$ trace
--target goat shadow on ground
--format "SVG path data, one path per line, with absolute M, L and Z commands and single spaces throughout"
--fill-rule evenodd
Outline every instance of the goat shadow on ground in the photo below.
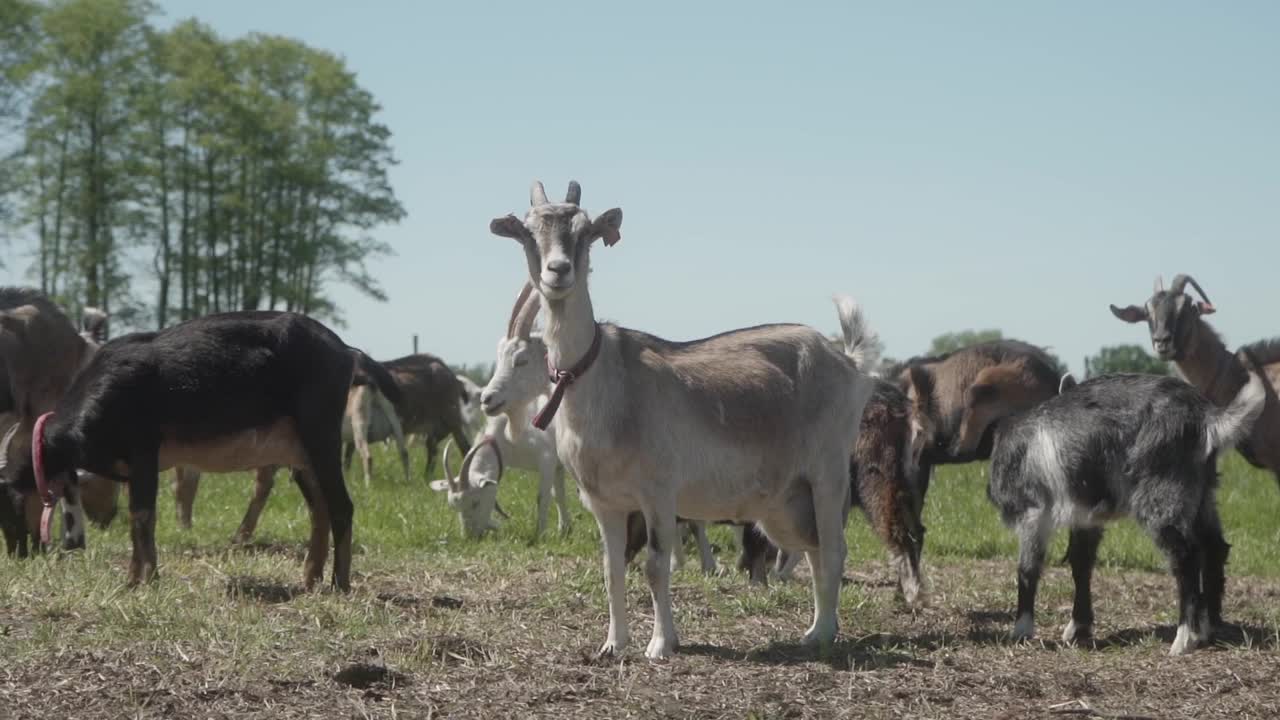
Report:
M 793 642 L 777 642 L 746 651 L 700 643 L 681 645 L 678 652 L 686 655 L 710 657 L 730 661 L 747 662 L 766 665 L 785 666 L 820 662 L 838 671 L 891 669 L 902 667 L 932 668 L 934 663 L 904 652 L 902 648 L 915 647 L 921 653 L 927 653 L 941 646 L 944 638 L 939 634 L 927 633 L 919 636 L 903 636 L 892 634 L 879 634 L 852 640 L 838 640 L 827 648 L 816 648 Z
M 304 590 L 301 586 L 286 584 L 271 580 L 246 576 L 230 577 L 227 581 L 227 595 L 233 598 L 244 598 L 270 604 L 277 604 L 287 602 L 302 594 Z
M 1172 624 L 1121 629 L 1095 638 L 1079 646 L 1085 649 L 1102 650 L 1138 646 L 1154 638 L 1163 644 L 1171 644 L 1176 636 L 1177 627 Z M 1228 623 L 1215 632 L 1212 646 L 1265 651 L 1280 648 L 1280 639 L 1274 631 L 1257 625 Z M 968 617 L 972 626 L 967 635 L 968 639 L 976 644 L 993 645 L 1010 645 L 1009 634 L 1014 624 L 1014 613 L 1007 611 L 978 610 L 969 612 Z M 1060 649 L 1073 647 L 1059 639 L 1061 627 L 1038 622 L 1038 633 L 1034 642 L 1050 649 Z

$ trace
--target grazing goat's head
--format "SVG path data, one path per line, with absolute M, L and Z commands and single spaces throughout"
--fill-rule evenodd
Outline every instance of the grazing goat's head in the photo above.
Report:
M 606 245 L 611 246 L 620 240 L 621 210 L 617 208 L 607 210 L 593 221 L 579 206 L 581 189 L 577 181 L 571 181 L 563 203 L 549 203 L 542 183 L 535 182 L 531 191 L 531 206 L 523 221 L 512 215 L 494 219 L 489 226 L 493 234 L 514 239 L 521 243 L 525 251 L 531 281 L 536 289 L 549 300 L 560 300 L 569 296 L 577 286 L 577 279 L 585 278 L 589 270 L 589 248 L 596 239 L 603 238 Z
M 498 483 L 501 473 L 500 459 L 496 455 L 496 450 L 490 443 L 477 442 L 464 457 L 457 476 L 450 472 L 450 452 L 453 444 L 451 439 L 446 444 L 443 453 L 443 464 L 446 478 L 432 481 L 430 485 L 433 490 L 446 492 L 449 507 L 459 513 L 463 534 L 468 537 L 479 538 L 489 531 L 499 527 L 493 516 L 495 511 L 502 512 L 497 504 Z
M 1117 318 L 1130 323 L 1146 321 L 1148 325 L 1153 349 L 1160 359 L 1168 361 L 1179 361 L 1198 340 L 1200 316 L 1213 313 L 1215 309 L 1196 281 L 1188 275 L 1178 274 L 1173 280 L 1169 289 L 1164 290 L 1162 279 L 1157 278 L 1153 294 L 1142 308 L 1131 304 L 1123 309 L 1111 304 L 1110 310 Z M 1194 300 L 1184 292 L 1187 282 L 1199 293 L 1201 301 Z
M 531 292 L 532 284 L 526 283 L 513 308 L 506 335 L 498 344 L 494 373 L 481 395 L 481 406 L 486 415 L 493 416 L 513 408 L 524 408 L 548 389 L 547 348 L 544 342 L 531 334 L 534 320 L 540 308 L 540 296 Z

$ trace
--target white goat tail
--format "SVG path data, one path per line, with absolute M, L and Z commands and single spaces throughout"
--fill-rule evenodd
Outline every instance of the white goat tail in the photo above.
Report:
M 864 316 L 861 308 L 853 298 L 847 295 L 836 295 L 833 299 L 836 306 L 842 330 L 844 351 L 847 356 L 852 359 L 859 371 L 870 375 L 878 362 L 880 353 L 878 335 L 870 327 Z
M 1260 373 L 1249 370 L 1249 381 L 1237 394 L 1228 407 L 1215 410 L 1207 419 L 1205 455 L 1229 449 L 1249 436 L 1255 423 L 1264 409 L 1266 398 L 1266 385 Z

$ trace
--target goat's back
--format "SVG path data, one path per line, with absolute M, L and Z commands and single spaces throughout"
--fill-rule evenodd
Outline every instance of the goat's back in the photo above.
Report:
M 442 359 L 430 354 L 418 353 L 382 363 L 401 388 L 403 396 L 398 407 L 403 428 L 406 433 L 429 433 L 438 429 L 463 429 L 461 406 L 463 387 L 455 374 Z
M 230 432 L 267 425 L 282 418 L 306 416 L 309 408 L 335 404 L 335 431 L 351 379 L 355 359 L 345 344 L 329 329 L 307 316 L 276 311 L 253 311 L 212 315 L 188 321 L 160 331 L 128 334 L 104 343 L 58 405 L 58 424 L 71 423 L 71 436 L 123 440 L 130 435 L 160 432 L 179 441 L 200 440 Z

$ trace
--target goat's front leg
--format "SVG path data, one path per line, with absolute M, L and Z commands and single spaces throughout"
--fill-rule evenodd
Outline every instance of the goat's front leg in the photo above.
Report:
M 173 488 L 175 496 L 175 507 L 179 526 L 187 530 L 192 529 L 194 501 L 198 491 L 201 474 L 198 470 L 177 466 L 174 470 Z
M 803 637 L 804 645 L 820 645 L 833 642 L 838 632 L 838 604 L 847 550 L 844 534 L 845 509 L 848 505 L 849 483 L 847 479 L 847 458 L 841 457 L 839 462 L 833 469 L 834 476 L 826 478 L 829 482 L 811 484 L 813 517 L 817 534 L 818 549 L 806 553 L 813 576 L 814 606 L 814 621 Z
M 710 543 L 707 536 L 705 523 L 701 521 L 691 521 L 689 524 L 699 551 L 700 560 L 702 572 L 707 575 L 711 575 L 715 573 L 717 569 L 717 563 Z
M 65 485 L 63 504 L 63 512 L 61 533 L 62 539 L 62 550 L 67 551 L 86 548 L 85 517 L 78 484 L 75 479 L 71 479 Z
M 268 466 L 257 469 L 255 477 L 254 494 L 251 499 L 241 523 L 233 539 L 235 544 L 247 544 L 252 538 L 256 530 L 256 526 L 272 491 L 274 484 L 275 466 Z
M 629 640 L 627 618 L 625 576 L 626 566 L 625 557 L 627 529 L 627 513 L 608 510 L 597 510 L 593 512 L 599 526 L 603 543 L 603 560 L 606 592 L 609 606 L 609 626 L 606 641 L 599 651 L 598 656 L 621 656 Z
M 653 507 L 645 510 L 645 519 L 648 531 L 648 550 L 645 569 L 653 603 L 654 617 L 653 635 L 645 653 L 650 660 L 667 659 L 678 647 L 678 639 L 673 616 L 670 589 L 671 567 L 671 553 L 680 542 L 674 502 L 660 503 Z
M 554 470 L 543 465 L 539 469 L 539 481 L 537 503 L 537 513 L 534 539 L 535 541 L 541 538 L 546 528 L 550 508 Z
M 565 490 L 565 468 L 557 463 L 553 473 L 552 492 L 557 505 L 558 523 L 558 529 L 561 536 L 569 535 L 572 522 L 568 505 L 568 500 Z
M 1065 643 L 1074 644 L 1091 638 L 1094 620 L 1094 614 L 1092 606 L 1091 579 L 1096 561 L 1098 548 L 1103 535 L 1103 530 L 1099 528 L 1072 529 L 1070 536 L 1068 554 L 1075 588 L 1071 620 L 1064 630 L 1062 638 Z
M 158 575 L 155 542 L 155 509 L 158 486 L 158 450 L 154 448 L 136 453 L 130 461 L 129 499 L 132 552 L 128 583 L 130 587 L 155 579 Z

